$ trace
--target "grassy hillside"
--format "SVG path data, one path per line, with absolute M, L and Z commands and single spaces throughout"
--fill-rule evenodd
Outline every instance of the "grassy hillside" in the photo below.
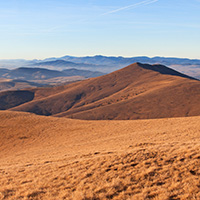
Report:
M 159 118 L 174 117 L 195 116 L 200 115 L 200 105 L 199 101 L 200 97 L 200 82 L 164 66 L 160 65 L 148 65 L 136 63 L 127 67 L 109 74 L 96 78 L 85 80 L 62 87 L 56 87 L 52 89 L 46 88 L 34 90 L 34 99 L 11 109 L 10 110 L 32 112 L 41 115 L 49 115 L 80 119 L 87 119 L 91 120 L 100 119 L 106 120 L 111 119 L 142 119 Z
M 200 170 L 200 156 L 199 152 L 200 144 L 200 127 L 199 125 L 200 117 L 176 118 L 166 119 L 127 121 L 86 121 L 61 118 L 38 116 L 32 114 L 3 111 L 0 112 L 0 177 L 0 199 L 93 199 L 158 199 L 162 200 L 173 199 L 200 199 L 200 194 L 199 190 L 200 184 L 199 180 Z

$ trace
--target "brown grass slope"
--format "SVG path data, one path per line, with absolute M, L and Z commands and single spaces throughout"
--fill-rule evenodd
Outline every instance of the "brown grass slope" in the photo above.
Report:
M 31 112 L 42 115 L 49 115 L 82 119 L 140 119 L 170 117 L 176 117 L 200 115 L 200 82 L 177 72 L 171 69 L 161 65 L 151 65 L 136 63 L 107 75 L 92 79 L 86 80 L 63 87 L 57 87 L 53 89 L 41 89 L 35 90 L 35 98 L 31 101 L 11 109 L 17 111 L 24 111 Z
M 0 92 L 4 91 L 13 90 L 11 91 L 15 90 L 19 90 L 27 88 L 39 87 L 43 86 L 41 84 L 27 81 L 21 80 L 16 80 L 10 79 L 0 78 Z
M 51 117 L 39 116 L 32 114 L 4 111 L 0 111 L 0 199 L 7 199 L 11 200 L 22 199 L 43 199 L 53 200 L 57 199 L 78 200 L 94 199 L 103 200 L 109 199 L 120 200 L 134 199 L 143 200 L 151 199 L 156 200 L 169 200 L 176 199 L 183 200 L 200 199 L 200 155 L 199 151 L 200 145 L 200 117 L 175 118 L 167 119 L 114 121 L 88 121 Z
M 9 108 L 17 106 L 26 102 L 27 102 L 31 101 L 34 97 L 34 93 L 30 91 L 26 90 L 21 90 L 23 91 L 5 91 L 0 93 L 0 109 L 3 110 L 9 109 Z

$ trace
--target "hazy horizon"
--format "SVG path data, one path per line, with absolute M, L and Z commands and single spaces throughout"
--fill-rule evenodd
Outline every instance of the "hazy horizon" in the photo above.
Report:
M 97 56 L 112 57 L 121 57 L 126 58 L 143 57 L 153 58 L 157 57 L 170 58 L 185 59 L 196 60 L 200 60 L 200 58 L 182 57 L 170 56 L 154 55 L 155 56 L 141 55 L 126 56 L 120 55 L 106 55 L 100 54 L 88 55 L 82 54 L 84 55 L 71 55 L 65 54 L 67 55 L 50 56 L 46 57 L 39 57 L 21 58 L 23 57 L 15 58 L 0 58 L 1 61 L 6 60 L 4 61 L 9 60 L 28 60 L 26 61 L 31 60 L 43 60 L 51 58 L 57 58 L 59 59 L 66 56 L 75 57 L 93 57 Z

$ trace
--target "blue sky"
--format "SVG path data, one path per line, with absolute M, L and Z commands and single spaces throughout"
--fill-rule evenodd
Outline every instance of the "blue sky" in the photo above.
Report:
M 0 0 L 0 59 L 12 59 L 17 58 L 34 59 L 38 59 L 68 55 L 80 56 L 89 55 L 107 55 L 132 57 L 133 56 L 156 56 L 177 57 L 200 58 L 200 0 L 101 0 L 19 0 Z

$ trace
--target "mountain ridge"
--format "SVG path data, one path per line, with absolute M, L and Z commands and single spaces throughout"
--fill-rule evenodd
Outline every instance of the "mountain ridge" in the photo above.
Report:
M 49 88 L 34 89 L 34 99 L 26 103 L 11 108 L 9 110 L 31 112 L 41 115 L 49 115 L 63 117 L 82 119 L 140 119 L 187 116 L 200 115 L 200 107 L 199 103 L 200 93 L 200 82 L 189 77 L 181 77 L 182 73 L 170 74 L 175 71 L 161 65 L 148 65 L 139 63 L 135 63 L 124 68 L 103 76 L 89 79 L 64 86 Z M 162 68 L 160 73 L 157 68 Z

